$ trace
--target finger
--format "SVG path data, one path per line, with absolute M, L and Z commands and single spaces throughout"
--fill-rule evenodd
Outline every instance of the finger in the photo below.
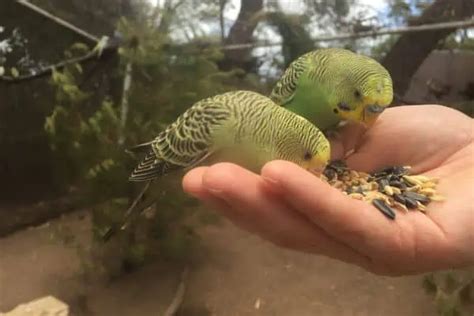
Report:
M 252 231 L 280 246 L 305 251 L 323 254 L 335 258 L 366 267 L 370 265 L 369 260 L 352 249 L 334 240 L 323 231 L 283 203 L 279 197 L 265 188 L 266 183 L 260 176 L 233 164 L 224 163 L 212 166 L 203 173 L 202 185 L 219 198 L 225 201 L 229 207 L 223 212 L 227 215 L 233 213 L 232 219 L 238 219 L 238 223 L 245 223 L 243 227 L 251 227 Z
M 183 178 L 182 185 L 185 192 L 200 200 L 212 209 L 217 210 L 232 221 L 238 226 L 250 232 L 255 232 L 255 229 L 246 222 L 242 220 L 240 216 L 236 216 L 236 212 L 233 211 L 231 206 L 224 200 L 215 195 L 219 195 L 218 189 L 207 188 L 202 184 L 203 176 L 210 167 L 200 167 L 190 170 Z
M 344 149 L 344 153 L 347 153 L 353 150 L 356 150 L 360 143 L 366 131 L 366 129 L 362 124 L 354 122 L 348 122 L 340 131 L 340 135 L 343 145 Z
M 267 164 L 262 171 L 262 176 L 271 180 L 272 186 L 277 187 L 285 201 L 317 225 L 329 235 L 361 253 L 375 259 L 383 259 L 388 253 L 400 255 L 412 248 L 405 247 L 405 240 L 402 240 L 399 225 L 404 223 L 397 218 L 397 223 L 386 218 L 372 206 L 362 201 L 355 200 L 342 194 L 341 192 L 325 183 L 310 173 L 289 162 L 283 161 L 277 161 Z
M 347 154 L 355 150 L 358 146 L 362 137 L 365 132 L 365 128 L 360 124 L 352 122 L 348 122 L 346 125 L 339 129 L 334 133 L 328 133 L 328 138 L 331 144 L 331 160 L 338 160 L 346 158 Z

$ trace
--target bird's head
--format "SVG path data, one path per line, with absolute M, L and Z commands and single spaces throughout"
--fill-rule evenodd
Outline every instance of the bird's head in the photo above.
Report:
M 352 66 L 349 65 L 340 71 L 338 76 L 334 76 L 337 81 L 333 84 L 336 90 L 331 101 L 333 111 L 344 120 L 359 122 L 368 127 L 372 126 L 378 117 L 392 101 L 393 97 L 393 91 L 392 80 L 388 72 L 384 67 L 374 60 L 368 57 L 361 55 L 353 54 L 352 59 Z
M 303 168 L 313 173 L 321 174 L 328 163 L 330 159 L 331 153 L 330 143 L 323 133 L 314 126 L 308 122 L 308 128 L 297 136 L 298 141 L 293 144 L 297 144 L 298 148 L 289 149 L 296 154 L 295 161 Z
M 312 154 L 310 154 L 309 150 L 303 157 L 303 161 L 300 163 L 301 167 L 313 173 L 320 175 L 324 170 L 329 161 L 330 157 L 330 152 L 329 147 L 327 147 L 323 150 Z

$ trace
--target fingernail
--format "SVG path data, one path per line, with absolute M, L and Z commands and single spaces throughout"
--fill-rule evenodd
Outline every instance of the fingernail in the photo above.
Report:
M 222 195 L 223 191 L 224 190 L 218 189 L 207 187 L 204 188 L 209 192 L 214 195 Z
M 278 181 L 272 178 L 265 176 L 261 176 L 264 181 L 268 184 L 270 188 L 274 189 L 278 189 L 280 185 Z

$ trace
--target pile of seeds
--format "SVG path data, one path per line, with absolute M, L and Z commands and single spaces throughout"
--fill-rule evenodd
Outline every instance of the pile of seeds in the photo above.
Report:
M 322 176 L 323 180 L 327 181 L 332 186 L 339 189 L 345 194 L 355 199 L 362 200 L 370 202 L 386 216 L 391 219 L 395 219 L 396 215 L 393 207 L 406 211 L 411 210 L 426 211 L 426 205 L 432 201 L 441 201 L 445 199 L 435 191 L 439 179 L 420 175 L 409 175 L 410 167 L 404 166 L 394 166 L 369 174 L 362 172 L 351 170 L 341 161 L 332 161 L 326 168 Z

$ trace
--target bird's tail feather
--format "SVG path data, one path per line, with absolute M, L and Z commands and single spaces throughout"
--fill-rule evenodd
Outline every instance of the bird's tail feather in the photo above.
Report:
M 149 190 L 150 186 L 153 181 L 148 181 L 145 185 L 129 207 L 126 211 L 122 220 L 119 225 L 115 225 L 108 228 L 102 235 L 102 239 L 105 243 L 114 235 L 120 230 L 124 230 L 133 217 L 139 215 L 154 202 L 154 199 L 146 196 L 147 191 Z
M 128 153 L 144 153 L 149 152 L 150 149 L 152 144 L 155 141 L 148 141 L 150 142 L 143 143 L 129 148 L 125 150 Z
M 145 157 L 135 169 L 129 178 L 129 181 L 139 182 L 142 181 L 147 181 L 163 175 L 170 171 L 182 167 L 166 161 L 157 157 L 153 150 L 150 150 Z

